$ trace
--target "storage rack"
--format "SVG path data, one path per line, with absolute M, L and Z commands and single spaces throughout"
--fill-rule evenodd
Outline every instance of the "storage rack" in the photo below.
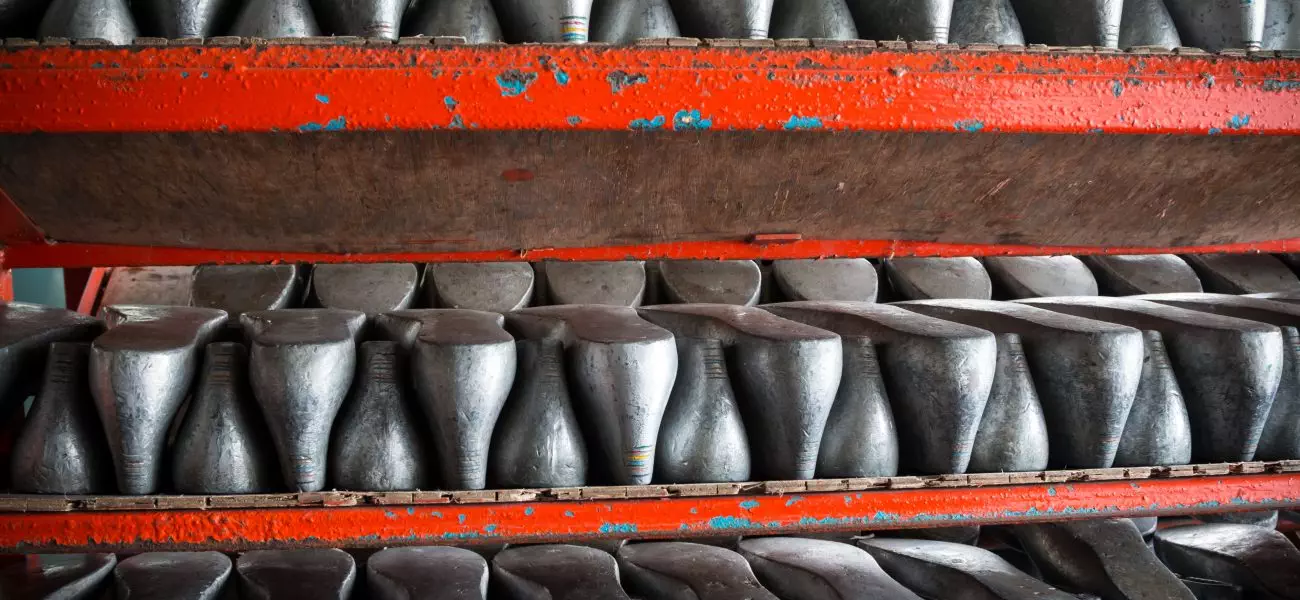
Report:
M 89 267 L 215 263 L 780 258 L 1300 251 L 1300 170 L 1281 167 L 1300 163 L 1300 53 L 972 46 L 892 42 L 648 40 L 635 47 L 463 45 L 454 39 L 403 39 L 396 43 L 350 38 L 273 41 L 215 37 L 208 40 L 141 39 L 130 49 L 54 40 L 5 40 L 0 66 L 0 297 L 11 297 L 8 269 L 34 266 Z M 630 537 L 726 536 L 803 531 L 890 529 L 1112 516 L 1173 515 L 1300 506 L 1300 461 L 1154 468 L 743 484 L 380 494 L 337 492 L 224 497 L 0 497 L 0 549 L 16 552 L 478 543 Z

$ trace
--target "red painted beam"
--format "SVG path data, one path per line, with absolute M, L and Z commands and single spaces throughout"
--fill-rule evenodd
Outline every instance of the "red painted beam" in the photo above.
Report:
M 856 531 L 1001 523 L 1052 521 L 1113 516 L 1154 516 L 1270 509 L 1300 505 L 1300 473 L 990 487 L 627 500 L 549 501 L 495 504 L 385 506 L 240 510 L 197 510 L 0 514 L 0 552 L 174 549 L 241 549 L 265 547 L 375 547 L 409 545 L 526 542 L 607 538 L 676 538 L 696 536 L 731 536 L 819 531 Z
M 284 131 L 289 132 L 462 128 L 490 130 L 833 130 L 1079 133 L 1300 134 L 1300 62 L 1290 59 L 1240 56 L 954 50 L 918 51 L 852 48 L 701 48 L 566 46 L 388 46 L 327 44 L 124 48 L 55 47 L 9 48 L 0 52 L 0 132 Z
M 197 265 L 202 264 L 299 262 L 320 263 L 362 262 L 471 262 L 560 260 L 567 261 L 598 261 L 662 259 L 779 259 L 840 257 L 1060 255 L 1177 253 L 1300 253 L 1300 239 L 1170 248 L 1137 247 L 988 245 L 876 240 L 790 240 L 783 238 L 765 241 L 740 241 L 692 242 L 584 248 L 549 248 L 479 252 L 403 252 L 360 254 L 227 250 L 65 243 L 14 244 L 0 255 L 0 266 L 11 268 Z

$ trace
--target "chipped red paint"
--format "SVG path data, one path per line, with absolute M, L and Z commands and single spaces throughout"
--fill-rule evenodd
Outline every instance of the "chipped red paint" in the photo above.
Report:
M 1175 253 L 1182 254 L 1213 253 L 1300 253 L 1300 239 L 1171 248 L 1135 247 L 998 245 L 866 240 L 785 240 L 771 243 L 735 241 L 692 242 L 581 248 L 548 248 L 478 252 L 401 252 L 354 254 L 177 248 L 66 243 L 15 244 L 0 255 L 0 266 L 11 268 L 48 267 L 135 266 L 196 265 L 200 264 L 305 262 L 312 263 L 371 262 L 478 262 L 558 260 L 567 261 L 592 261 L 670 259 L 781 259 L 842 257 L 1052 255 L 1129 254 Z
M 0 551 L 34 552 L 87 550 L 206 549 L 231 550 L 262 547 L 374 547 L 408 545 L 526 542 L 607 538 L 665 538 L 699 536 L 730 536 L 818 531 L 852 531 L 1059 520 L 1113 516 L 1170 515 L 1280 508 L 1300 504 L 1300 474 L 1282 474 L 985 487 L 628 500 L 545 501 L 498 504 L 383 506 L 241 510 L 193 510 L 0 514 Z
M 460 128 L 494 130 L 540 129 L 617 130 L 851 130 L 1074 133 L 1300 134 L 1300 76 L 1295 59 L 1206 55 L 1153 55 L 941 50 L 931 51 L 807 48 L 701 48 L 566 46 L 386 46 L 341 44 L 115 48 L 64 47 L 10 48 L 0 51 L 0 132 L 263 131 L 320 131 Z

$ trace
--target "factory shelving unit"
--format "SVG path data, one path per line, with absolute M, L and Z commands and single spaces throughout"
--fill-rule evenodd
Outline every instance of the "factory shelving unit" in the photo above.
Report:
M 0 53 L 0 296 L 8 296 L 7 269 L 40 266 L 86 267 L 247 262 L 574 260 L 1091 253 L 1300 251 L 1300 168 L 1300 98 L 1300 60 L 1285 53 L 974 47 L 864 42 L 658 40 L 627 48 L 592 46 L 466 46 L 436 38 L 377 43 L 349 37 L 274 43 L 219 37 L 190 43 L 144 40 L 129 48 L 9 39 Z M 240 548 L 294 545 L 366 546 L 851 530 L 1016 522 L 1114 515 L 1169 515 L 1300 506 L 1300 462 L 1016 474 L 686 486 L 396 494 L 313 493 L 231 497 L 0 497 L 0 549 L 27 552 L 83 549 Z

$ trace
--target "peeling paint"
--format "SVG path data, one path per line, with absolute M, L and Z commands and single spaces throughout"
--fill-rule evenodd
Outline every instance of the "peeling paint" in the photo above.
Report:
M 637 525 L 632 523 L 603 523 L 599 529 L 599 533 L 606 534 L 618 533 L 623 534 L 637 533 L 638 529 Z
M 821 117 L 805 117 L 794 115 L 782 126 L 786 131 L 801 130 L 816 130 L 824 127 Z
M 330 120 L 323 124 L 312 122 L 304 123 L 297 128 L 301 132 L 316 132 L 325 131 L 329 132 L 346 130 L 347 126 L 347 122 L 344 116 L 340 116 Z
M 1233 115 L 1229 120 L 1227 124 L 1228 128 L 1235 130 L 1239 130 L 1250 124 L 1251 118 L 1249 115 Z
M 983 130 L 986 126 L 984 122 L 980 120 L 971 119 L 967 120 L 961 120 L 954 122 L 953 127 L 955 130 L 973 133 Z
M 760 502 L 756 500 L 747 500 L 739 503 L 739 507 L 744 510 L 751 511 L 759 507 L 760 506 Z
M 314 95 L 316 101 L 322 104 L 330 104 L 330 97 L 327 95 L 318 93 Z
M 641 118 L 633 120 L 629 125 L 630 129 L 643 131 L 654 130 L 658 130 L 664 127 L 666 120 L 664 116 L 659 115 L 649 119 Z
M 611 93 L 618 94 L 630 86 L 647 83 L 648 79 L 645 75 L 640 73 L 630 74 L 621 70 L 616 70 L 611 72 L 607 75 L 606 80 L 610 86 Z
M 675 114 L 673 120 L 673 127 L 674 131 L 701 131 L 710 129 L 713 123 L 712 119 L 704 118 L 699 110 L 682 110 Z
M 509 69 L 497 76 L 496 79 L 497 84 L 503 97 L 516 97 L 523 96 L 537 79 L 537 74 L 532 72 L 526 72 L 515 69 Z

